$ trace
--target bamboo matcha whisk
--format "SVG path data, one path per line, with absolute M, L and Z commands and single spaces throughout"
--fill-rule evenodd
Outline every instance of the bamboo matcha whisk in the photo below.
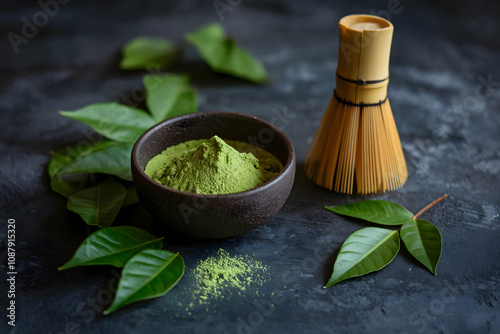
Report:
M 407 179 L 407 169 L 399 137 L 387 95 L 389 57 L 394 26 L 387 20 L 372 15 L 348 15 L 339 21 L 339 52 L 335 91 L 312 142 L 305 161 L 305 172 L 312 181 L 322 187 L 342 193 L 352 194 L 354 190 L 361 194 L 381 192 L 401 187 Z

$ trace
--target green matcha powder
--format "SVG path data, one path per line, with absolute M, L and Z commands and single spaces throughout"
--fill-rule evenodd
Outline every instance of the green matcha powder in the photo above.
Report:
M 240 297 L 247 298 L 254 296 L 261 298 L 266 295 L 260 290 L 270 278 L 267 265 L 255 258 L 255 255 L 243 254 L 232 254 L 220 248 L 217 253 L 204 259 L 198 261 L 197 265 L 190 271 L 194 278 L 193 287 L 190 291 L 189 296 L 183 296 L 177 302 L 177 306 L 182 306 L 185 310 L 185 316 L 189 317 L 200 313 L 203 309 L 207 312 L 211 313 L 218 310 L 213 308 L 214 303 L 220 303 L 224 301 L 228 303 L 235 303 Z M 175 317 L 182 317 L 179 313 Z
M 194 270 L 199 287 L 194 292 L 200 304 L 210 303 L 210 299 L 227 297 L 231 294 L 230 290 L 234 288 L 239 294 L 252 286 L 262 286 L 267 277 L 267 266 L 261 262 L 248 255 L 232 255 L 220 248 L 216 255 L 200 261 Z
M 276 177 L 283 167 L 280 161 L 268 152 L 252 145 L 236 141 L 225 141 L 215 135 L 210 139 L 188 141 L 168 148 L 150 160 L 146 166 L 145 173 L 153 179 L 162 184 L 181 191 L 202 194 L 230 194 L 250 190 Z

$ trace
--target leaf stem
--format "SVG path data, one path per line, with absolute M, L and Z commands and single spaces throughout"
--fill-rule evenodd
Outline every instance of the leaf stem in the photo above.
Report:
M 442 196 L 430 203 L 419 211 L 419 212 L 412 217 L 413 220 L 415 220 L 419 217 L 425 212 L 432 207 L 443 200 L 449 196 L 446 194 L 442 195 Z

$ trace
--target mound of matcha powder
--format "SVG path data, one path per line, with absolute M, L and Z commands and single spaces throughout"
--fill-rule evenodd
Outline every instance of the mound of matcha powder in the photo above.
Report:
M 146 166 L 145 173 L 153 179 L 162 184 L 181 191 L 203 194 L 225 194 L 241 192 L 252 189 L 275 177 L 283 168 L 281 163 L 270 153 L 248 144 L 234 141 L 225 141 L 215 136 L 208 140 L 194 140 L 170 147 L 150 160 Z

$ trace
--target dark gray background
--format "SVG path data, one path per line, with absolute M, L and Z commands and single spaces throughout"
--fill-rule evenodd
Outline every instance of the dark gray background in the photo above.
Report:
M 305 333 L 363 332 L 496 333 L 500 331 L 499 247 L 500 105 L 500 5 L 496 2 L 402 0 L 396 10 L 387 1 L 242 1 L 232 12 L 225 12 L 223 23 L 228 32 L 262 61 L 274 82 L 260 86 L 213 73 L 190 46 L 186 49 L 185 60 L 175 71 L 189 74 L 198 91 L 200 110 L 225 110 L 249 114 L 271 121 L 275 107 L 296 116 L 283 128 L 296 148 L 298 166 L 294 189 L 281 212 L 264 226 L 241 237 L 215 241 L 193 240 L 168 232 L 164 248 L 181 253 L 186 263 L 186 275 L 166 297 L 136 304 L 104 318 L 91 304 L 113 279 L 112 268 L 78 268 L 59 273 L 56 268 L 67 261 L 87 232 L 81 218 L 67 211 L 65 199 L 50 191 L 46 174 L 48 151 L 83 141 L 85 126 L 57 114 L 57 110 L 74 110 L 91 103 L 119 100 L 141 85 L 143 73 L 119 71 L 120 48 L 130 39 L 141 34 L 167 37 L 182 43 L 184 33 L 219 18 L 211 1 L 133 1 L 69 2 L 26 44 L 21 44 L 16 55 L 6 37 L 8 32 L 22 33 L 23 17 L 31 18 L 40 8 L 35 1 L 2 1 L 0 12 L 0 167 L 2 284 L 1 292 L 1 328 L 6 328 L 5 243 L 8 217 L 17 221 L 17 324 L 11 333 L 146 333 L 150 332 Z M 375 13 L 390 19 L 395 25 L 390 71 L 389 95 L 408 165 L 410 175 L 403 189 L 373 196 L 346 196 L 323 190 L 310 183 L 301 171 L 306 152 L 332 94 L 337 57 L 338 32 L 337 23 L 342 16 L 354 13 Z M 438 226 L 443 236 L 443 253 L 436 277 L 412 258 L 404 248 L 390 265 L 379 272 L 340 283 L 326 290 L 321 288 L 328 278 L 340 245 L 350 233 L 369 224 L 336 216 L 321 208 L 325 205 L 340 205 L 364 199 L 386 199 L 400 204 L 415 212 L 445 192 L 451 197 L 422 216 Z M 193 270 L 198 260 L 214 254 L 220 247 L 233 254 L 249 254 L 270 267 L 267 282 L 256 295 L 254 290 L 216 302 L 209 310 L 199 308 L 189 314 L 177 303 L 189 301 L 195 286 Z M 121 212 L 118 223 L 138 225 L 159 234 L 150 215 L 139 205 Z M 270 312 L 258 312 L 258 305 L 269 305 L 271 292 L 282 297 Z

